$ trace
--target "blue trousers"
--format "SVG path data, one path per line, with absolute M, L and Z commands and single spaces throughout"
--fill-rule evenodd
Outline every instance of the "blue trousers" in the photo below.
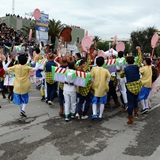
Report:
M 58 97 L 59 105 L 62 106 L 64 105 L 64 98 L 63 91 L 59 86 L 59 92 Z
M 109 84 L 109 92 L 106 94 L 108 94 L 107 101 L 110 101 L 111 96 L 112 96 L 114 101 L 116 101 L 118 99 L 116 91 L 116 89 L 113 84 L 113 81 L 110 81 Z
M 84 112 L 83 110 L 83 115 L 84 117 L 87 113 L 91 104 L 91 93 L 90 92 L 86 95 L 88 96 L 81 96 L 83 95 L 79 94 L 79 101 L 77 109 L 77 113 L 80 114 L 81 113 L 84 101 L 86 102 L 85 105 Z
M 53 101 L 55 97 L 57 90 L 57 82 L 53 84 L 46 83 L 47 85 L 47 100 L 49 101 Z
M 132 115 L 133 113 L 134 108 L 137 108 L 138 106 L 138 95 L 135 95 L 132 93 L 127 89 L 127 93 L 128 105 L 127 104 L 128 107 L 127 112 L 128 110 L 128 115 Z
M 3 86 L 4 82 L 5 81 L 0 81 L 0 91 L 3 91 L 4 89 L 4 84 Z
M 29 99 L 29 97 L 28 92 L 24 94 L 18 94 L 14 93 L 13 98 L 13 103 L 17 105 L 26 104 L 28 103 Z

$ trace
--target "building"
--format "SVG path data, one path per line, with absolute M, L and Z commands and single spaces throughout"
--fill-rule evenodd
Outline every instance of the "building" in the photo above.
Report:
M 79 47 L 82 40 L 85 34 L 85 30 L 77 26 L 67 26 L 72 28 L 71 37 L 72 35 L 72 41 L 68 43 L 68 49 L 69 51 L 73 51 L 74 47 L 75 49 L 74 45 L 76 45 L 76 52 L 77 52 L 81 49 Z M 59 43 L 58 39 L 56 39 L 55 48 L 58 48 L 58 41 Z
M 128 38 L 129 39 L 125 38 L 120 38 L 122 39 L 117 39 L 118 42 L 130 43 L 130 39 Z M 112 43 L 114 40 L 115 39 L 111 37 L 110 39 L 102 40 L 100 41 L 103 42 L 107 42 L 105 41 L 110 42 Z
M 6 25 L 14 28 L 14 30 L 19 31 L 24 25 L 28 25 L 30 22 L 34 22 L 34 20 L 30 18 L 23 18 L 19 16 L 13 15 L 15 16 L 7 15 L 9 16 L 2 17 L 0 18 L 0 22 L 2 22 L 6 23 Z M 85 32 L 85 30 L 78 26 L 72 26 L 74 25 L 70 26 L 72 29 L 72 34 L 71 32 L 72 40 L 69 44 L 68 42 L 69 45 L 68 45 L 71 50 L 72 50 L 74 44 L 76 44 L 77 48 L 79 48 L 79 45 L 81 41 L 84 36 Z M 59 47 L 58 46 L 58 39 L 57 39 L 55 44 L 55 48 Z
M 77 26 L 71 26 L 72 30 L 72 41 L 69 43 L 74 44 L 76 41 L 76 43 L 78 46 L 81 42 L 85 34 L 85 30 Z
M 34 20 L 29 19 L 31 18 L 23 18 L 19 16 L 4 16 L 6 17 L 1 17 L 0 20 L 0 22 L 6 23 L 6 25 L 14 28 L 15 31 L 16 29 L 16 31 L 21 29 L 23 26 L 28 24 L 32 21 L 33 23 Z

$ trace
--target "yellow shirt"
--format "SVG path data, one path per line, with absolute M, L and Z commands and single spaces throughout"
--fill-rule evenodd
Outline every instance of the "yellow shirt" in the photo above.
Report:
M 111 78 L 109 77 L 111 76 L 108 70 L 101 67 L 94 67 L 93 69 L 92 67 L 91 73 L 93 80 L 92 88 L 94 96 L 97 97 L 102 97 L 106 95 L 109 90 L 109 88 L 107 78 Z
M 24 94 L 28 92 L 30 88 L 29 72 L 32 72 L 33 70 L 34 69 L 30 67 L 26 64 L 24 65 L 16 65 L 12 67 L 7 68 L 9 69 L 9 72 L 13 72 L 15 73 L 15 77 L 13 85 L 14 85 L 14 93 L 19 94 Z
M 142 76 L 141 81 L 143 86 L 149 88 L 151 88 L 152 84 L 152 66 L 145 66 L 140 68 L 140 72 Z
M 37 57 L 38 59 L 39 60 L 43 59 L 43 58 L 41 53 L 37 54 L 36 54 L 34 58 L 34 62 L 36 62 Z

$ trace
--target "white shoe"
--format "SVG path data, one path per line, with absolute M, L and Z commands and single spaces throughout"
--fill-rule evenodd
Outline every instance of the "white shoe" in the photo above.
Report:
M 65 121 L 69 121 L 69 118 L 67 117 L 66 116 Z
M 83 120 L 88 118 L 88 116 L 86 115 L 84 116 L 82 116 L 81 119 L 83 119 Z
M 50 105 L 54 105 L 55 104 L 51 101 L 48 101 L 49 106 Z
M 78 113 L 74 116 L 78 119 L 80 119 L 80 115 Z

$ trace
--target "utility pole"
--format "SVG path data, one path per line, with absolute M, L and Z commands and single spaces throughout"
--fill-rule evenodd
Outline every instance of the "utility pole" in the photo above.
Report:
M 12 16 L 14 13 L 15 1 L 16 0 L 12 0 Z

